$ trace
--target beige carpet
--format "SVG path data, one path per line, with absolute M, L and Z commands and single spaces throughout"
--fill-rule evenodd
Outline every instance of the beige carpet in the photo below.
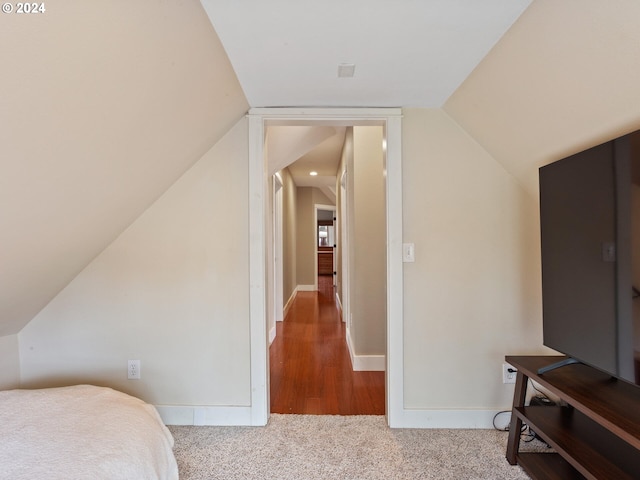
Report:
M 240 479 L 334 479 L 404 479 L 475 479 L 524 480 L 529 478 L 518 466 L 510 466 L 505 458 L 507 433 L 494 430 L 388 429 L 383 416 L 343 416 L 277 415 L 273 414 L 267 427 L 210 427 L 170 426 L 176 442 L 174 450 L 179 466 L 181 480 Z M 527 444 L 528 449 L 545 447 Z

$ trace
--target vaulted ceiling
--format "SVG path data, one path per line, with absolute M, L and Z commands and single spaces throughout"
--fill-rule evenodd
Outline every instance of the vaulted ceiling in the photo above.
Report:
M 491 49 L 529 4 L 532 0 L 343 0 L 301 1 L 279 0 L 202 0 L 203 5 L 225 48 L 251 107 L 284 106 L 440 107 Z M 355 75 L 351 78 L 338 78 L 338 64 L 355 64 Z
M 532 0 L 486 0 L 482 2 L 441 0 L 390 2 L 386 0 L 326 0 L 319 2 L 278 0 L 270 1 L 202 0 L 203 5 L 228 55 L 251 106 L 343 106 L 440 107 L 484 57 L 530 3 Z M 329 139 L 321 137 L 328 127 L 269 127 L 269 137 L 277 150 L 270 146 L 269 151 L 280 168 L 296 161 L 289 169 L 297 186 L 316 186 L 326 191 L 330 184 L 336 185 L 335 173 L 340 159 L 343 131 Z M 308 146 L 303 159 L 282 157 L 278 145 L 287 143 Z M 355 65 L 354 77 L 338 77 L 338 66 L 345 63 Z M 319 140 L 311 151 L 309 142 L 313 136 Z M 309 177 L 309 171 L 319 171 L 319 176 Z
M 5 14 L 0 17 L 0 248 L 0 336 L 17 332 L 238 121 L 250 106 L 380 106 L 441 108 L 533 194 L 538 166 L 620 134 L 640 128 L 640 2 L 633 0 L 397 0 L 338 0 L 312 1 L 214 0 L 136 1 L 123 4 L 109 0 L 66 0 L 48 6 L 46 14 L 25 16 Z M 353 78 L 337 78 L 338 63 L 355 63 Z

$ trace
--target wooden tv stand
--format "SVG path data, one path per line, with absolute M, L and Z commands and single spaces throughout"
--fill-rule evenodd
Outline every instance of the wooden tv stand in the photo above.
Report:
M 511 465 L 519 464 L 533 479 L 640 479 L 640 388 L 582 364 L 567 365 L 541 375 L 537 373 L 538 369 L 561 360 L 566 357 L 550 356 L 506 356 L 506 361 L 518 370 L 516 381 L 506 457 Z M 524 406 L 528 380 L 534 381 L 561 399 L 564 406 Z M 534 453 L 520 452 L 520 434 L 523 421 L 558 453 Z

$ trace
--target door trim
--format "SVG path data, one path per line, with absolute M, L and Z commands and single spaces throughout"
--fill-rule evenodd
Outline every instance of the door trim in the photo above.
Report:
M 283 183 L 279 173 L 274 173 L 273 177 L 273 241 L 274 273 L 273 277 L 274 287 L 273 318 L 275 322 L 283 321 L 284 302 L 283 297 L 283 220 L 283 209 L 282 205 L 283 189 Z
M 387 323 L 386 388 L 387 422 L 390 427 L 401 425 L 404 412 L 403 323 L 402 204 L 401 108 L 367 108 L 345 109 L 335 108 L 256 108 L 248 112 L 249 132 L 249 276 L 250 325 L 251 425 L 266 425 L 269 418 L 269 379 L 268 338 L 266 312 L 267 272 L 266 266 L 268 242 L 266 225 L 269 218 L 267 195 L 269 189 L 264 154 L 265 125 L 329 125 L 334 126 L 383 125 L 385 134 L 386 208 L 387 230 Z

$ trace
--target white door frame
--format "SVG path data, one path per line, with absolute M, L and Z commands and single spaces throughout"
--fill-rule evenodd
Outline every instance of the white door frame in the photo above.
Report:
M 273 314 L 275 321 L 283 321 L 284 302 L 283 297 L 283 223 L 282 219 L 283 211 L 282 203 L 283 187 L 282 179 L 278 173 L 273 174 L 273 225 L 274 233 L 273 238 L 274 272 L 273 280 L 274 282 L 274 299 L 273 306 L 274 310 Z
M 336 109 L 330 108 L 259 108 L 249 110 L 249 233 L 250 327 L 251 425 L 266 425 L 269 418 L 269 380 L 268 337 L 266 318 L 266 258 L 266 253 L 270 239 L 266 236 L 269 213 L 267 197 L 268 181 L 264 150 L 266 125 L 326 125 L 335 126 L 382 125 L 385 131 L 386 147 L 385 164 L 386 178 L 387 268 L 387 323 L 386 385 L 387 423 L 392 427 L 401 425 L 404 411 L 403 352 L 403 286 L 402 241 L 402 186 L 401 109 L 389 108 Z

